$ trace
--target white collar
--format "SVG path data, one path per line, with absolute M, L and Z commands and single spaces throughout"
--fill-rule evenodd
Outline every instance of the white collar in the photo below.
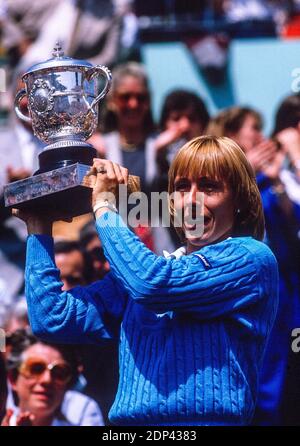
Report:
M 175 252 L 169 253 L 168 251 L 164 250 L 163 249 L 163 254 L 165 258 L 173 258 L 177 259 L 183 256 L 184 255 L 186 255 L 186 248 L 187 247 L 183 246 L 174 251 Z
M 184 246 L 183 246 L 174 251 L 175 252 L 169 253 L 168 251 L 164 250 L 163 251 L 163 256 L 166 258 L 173 258 L 177 259 L 187 254 L 187 248 Z M 224 240 L 229 240 L 233 238 L 230 236 Z

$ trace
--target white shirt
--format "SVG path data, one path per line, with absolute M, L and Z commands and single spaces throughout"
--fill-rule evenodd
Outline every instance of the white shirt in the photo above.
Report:
M 299 205 L 300 205 L 300 182 L 297 176 L 291 171 L 287 169 L 282 169 L 280 173 L 280 178 L 285 187 L 286 191 L 287 194 L 290 199 L 290 200 Z
M 38 139 L 27 129 L 21 124 L 17 124 L 15 127 L 15 130 L 19 144 L 23 167 L 33 173 L 34 171 L 38 169 L 38 156 L 42 149 L 42 145 L 40 144 Z

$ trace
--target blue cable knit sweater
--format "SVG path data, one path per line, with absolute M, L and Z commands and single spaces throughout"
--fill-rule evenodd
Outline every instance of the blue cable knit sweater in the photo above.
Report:
M 249 423 L 253 414 L 257 391 L 257 378 L 267 340 L 276 313 L 278 276 L 276 260 L 267 246 L 249 237 L 229 239 L 178 259 L 158 257 L 148 250 L 124 224 L 119 215 L 109 211 L 97 220 L 96 225 L 112 270 L 103 280 L 85 287 L 77 287 L 67 292 L 61 291 L 62 284 L 53 259 L 53 242 L 51 237 L 33 235 L 28 238 L 26 276 L 26 292 L 32 329 L 37 336 L 55 342 L 84 343 L 99 342 L 102 338 L 120 337 L 120 377 L 118 391 L 109 417 L 114 424 L 126 425 L 240 425 Z

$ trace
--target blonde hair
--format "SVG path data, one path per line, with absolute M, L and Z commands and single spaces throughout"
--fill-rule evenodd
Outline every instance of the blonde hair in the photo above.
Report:
M 227 137 L 201 136 L 190 141 L 181 148 L 174 159 L 169 170 L 169 197 L 174 191 L 174 183 L 177 176 L 197 179 L 201 176 L 205 176 L 224 181 L 228 185 L 232 192 L 235 209 L 235 218 L 232 236 L 251 236 L 262 241 L 264 234 L 264 217 L 260 193 L 257 186 L 254 172 L 251 166 L 240 147 L 234 141 Z M 172 199 L 169 199 L 169 208 L 172 221 L 174 224 L 175 211 Z M 184 233 L 182 228 L 175 228 L 182 241 L 184 239 Z

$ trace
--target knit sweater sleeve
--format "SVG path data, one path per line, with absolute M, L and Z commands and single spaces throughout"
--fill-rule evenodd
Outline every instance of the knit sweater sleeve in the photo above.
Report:
M 62 284 L 59 271 L 56 267 L 54 260 L 53 245 L 53 239 L 48 236 L 40 236 L 32 235 L 28 237 L 25 274 L 26 294 L 30 322 L 33 332 L 40 338 L 54 342 L 73 343 L 96 343 L 101 339 L 118 337 L 120 324 L 126 304 L 127 294 L 123 287 L 118 284 L 111 274 L 107 274 L 102 280 L 85 287 L 77 287 L 68 291 L 62 291 Z
M 155 255 L 128 229 L 119 215 L 109 211 L 97 219 L 96 226 L 112 270 L 114 274 L 127 290 L 131 298 L 140 304 L 158 313 L 170 311 L 180 311 L 197 313 L 197 317 L 204 318 L 218 317 L 224 314 L 239 310 L 255 303 L 269 294 L 268 287 L 273 289 L 272 279 L 276 287 L 277 273 L 277 263 L 272 253 L 265 245 L 250 238 L 240 238 L 228 240 L 202 248 L 197 255 L 188 255 L 177 259 L 167 259 Z

